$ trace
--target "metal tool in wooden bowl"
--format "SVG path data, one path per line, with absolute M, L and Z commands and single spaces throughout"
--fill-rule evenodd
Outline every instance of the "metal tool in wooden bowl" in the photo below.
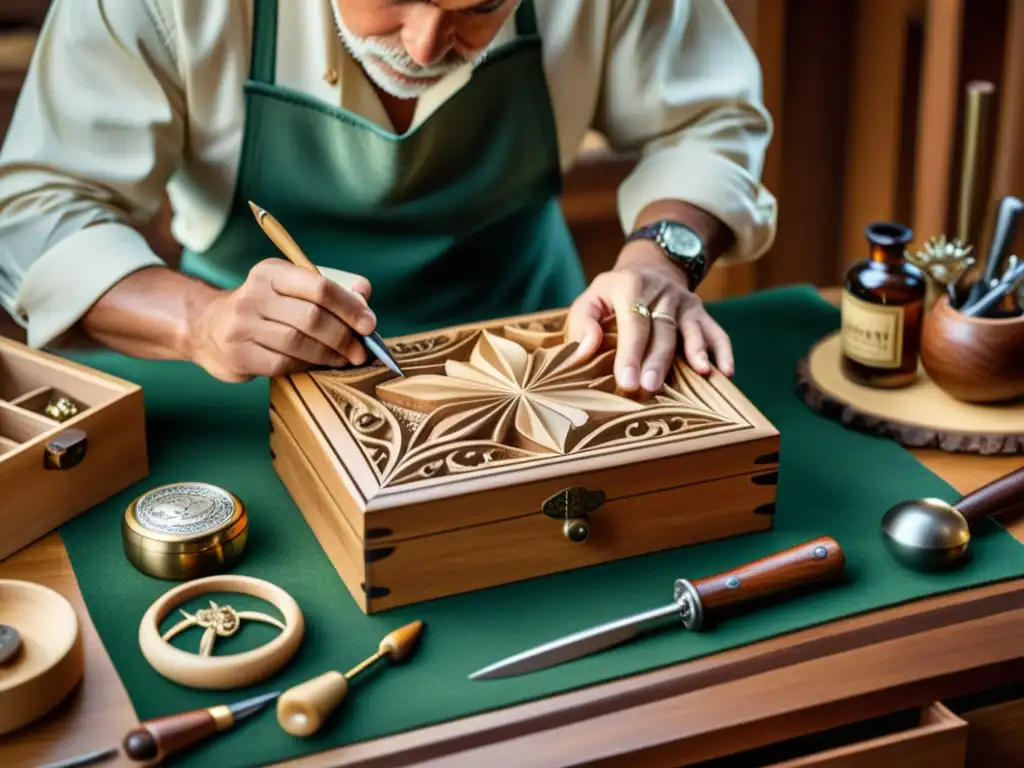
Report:
M 19 632 L 14 627 L 0 624 L 0 664 L 3 664 L 11 659 L 20 649 L 22 644 Z
M 651 629 L 661 628 L 669 618 L 679 619 L 686 630 L 697 631 L 705 628 L 707 621 L 738 610 L 769 597 L 780 597 L 799 589 L 838 580 L 845 568 L 845 553 L 832 537 L 820 537 L 723 573 L 691 582 L 685 579 L 676 579 L 673 601 L 669 604 L 613 621 L 563 637 L 509 657 L 472 673 L 468 678 L 475 680 L 507 677 L 540 670 L 621 644 Z
M 1001 199 L 997 213 L 995 225 L 987 256 L 982 265 L 982 274 L 970 288 L 961 306 L 966 307 L 976 302 L 991 288 L 994 281 L 1001 272 L 1014 240 L 1021 216 L 1024 212 L 1024 202 L 1013 196 L 1007 196 Z
M 277 713 L 279 725 L 289 734 L 298 737 L 307 737 L 315 734 L 348 693 L 349 680 L 382 658 L 396 663 L 406 658 L 416 644 L 424 625 L 422 621 L 415 621 L 393 631 L 382 639 L 376 652 L 344 674 L 332 670 L 288 689 L 278 700 Z
M 993 280 L 989 288 L 975 301 L 958 309 L 962 314 L 969 317 L 989 317 L 998 318 L 1007 316 L 1004 306 L 1008 303 L 1007 299 L 1012 297 L 1024 282 L 1024 262 L 1020 262 L 1016 255 L 1012 255 L 1007 261 L 1006 269 L 1000 277 Z
M 934 384 L 952 397 L 965 402 L 984 403 L 1001 403 L 1024 396 L 1024 315 L 1003 318 L 971 317 L 950 307 L 947 297 L 941 297 L 926 315 L 922 330 L 920 354 L 921 364 Z
M 62 703 L 78 685 L 83 676 L 85 664 L 84 644 L 78 615 L 71 603 L 60 593 L 48 587 L 24 580 L 0 579 L 0 615 L 14 630 L 3 631 L 6 660 L 0 664 L 0 736 L 13 732 L 41 718 Z
M 965 496 L 953 505 L 936 498 L 904 501 L 890 508 L 882 518 L 881 527 L 886 546 L 897 561 L 910 568 L 926 571 L 943 570 L 960 565 L 968 557 L 971 538 L 970 526 L 980 519 L 1024 505 L 1024 467 L 1001 477 Z

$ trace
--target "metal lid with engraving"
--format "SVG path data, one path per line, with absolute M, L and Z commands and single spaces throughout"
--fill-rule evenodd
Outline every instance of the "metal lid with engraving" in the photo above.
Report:
M 239 556 L 247 538 L 248 518 L 244 505 L 236 495 L 216 485 L 199 482 L 180 482 L 154 488 L 135 499 L 127 508 L 122 523 L 122 531 L 126 553 L 135 566 L 148 573 L 160 572 L 162 578 L 195 578 L 199 571 L 212 572 L 221 570 Z M 191 563 L 188 557 L 201 553 L 215 555 L 209 567 L 220 566 L 211 571 Z M 164 556 L 174 562 L 174 567 L 159 563 L 153 556 Z M 234 556 L 224 559 L 230 551 Z

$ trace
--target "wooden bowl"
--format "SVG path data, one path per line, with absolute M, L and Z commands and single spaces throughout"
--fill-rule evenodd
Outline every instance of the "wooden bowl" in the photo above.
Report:
M 994 319 L 964 316 L 950 306 L 948 296 L 942 296 L 928 312 L 923 323 L 920 354 L 922 366 L 935 384 L 957 400 L 978 403 L 999 403 L 1024 397 L 1024 316 Z
M 79 620 L 71 604 L 60 593 L 28 581 L 0 579 L 0 623 L 14 627 L 20 635 L 21 646 L 14 656 L 0 664 L 0 734 L 9 733 L 40 718 L 61 703 L 80 681 L 84 670 L 84 652 Z

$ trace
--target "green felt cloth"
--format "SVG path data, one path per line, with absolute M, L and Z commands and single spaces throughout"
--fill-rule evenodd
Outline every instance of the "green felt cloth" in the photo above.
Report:
M 61 532 L 94 621 L 141 718 L 154 717 L 292 685 L 330 669 L 344 670 L 374 651 L 382 635 L 407 622 L 422 618 L 428 625 L 414 660 L 359 678 L 343 707 L 316 737 L 299 741 L 282 732 L 271 709 L 181 758 L 179 764 L 227 767 L 263 764 L 502 707 L 735 647 L 823 622 L 928 595 L 1024 575 L 1024 548 L 996 523 L 978 525 L 972 563 L 956 573 L 926 576 L 906 571 L 890 561 L 879 538 L 879 515 L 898 500 L 929 495 L 955 501 L 959 494 L 895 443 L 850 431 L 813 413 L 793 394 L 796 360 L 819 338 L 837 328 L 840 314 L 808 286 L 774 290 L 710 305 L 713 313 L 732 336 L 737 359 L 736 383 L 781 431 L 781 463 L 774 531 L 670 551 L 363 617 L 272 469 L 268 448 L 267 382 L 223 385 L 190 365 L 131 361 L 106 353 L 76 358 L 143 385 L 150 428 L 151 475 L 143 482 L 65 525 Z M 277 676 L 250 690 L 210 692 L 185 689 L 162 679 L 144 660 L 137 645 L 137 625 L 148 606 L 173 584 L 139 575 L 122 555 L 119 525 L 123 510 L 135 495 L 158 484 L 189 479 L 217 483 L 238 493 L 251 511 L 251 536 L 247 556 L 237 571 L 273 581 L 295 596 L 307 620 L 306 638 L 296 659 Z M 730 620 L 704 635 L 671 630 L 543 672 L 502 680 L 468 681 L 467 674 L 498 659 L 569 632 L 670 601 L 675 577 L 701 578 L 821 535 L 833 535 L 845 550 L 850 580 L 847 584 Z M 218 649 L 226 652 L 267 641 L 276 630 L 252 624 Z M 196 649 L 201 631 L 192 629 L 177 645 Z

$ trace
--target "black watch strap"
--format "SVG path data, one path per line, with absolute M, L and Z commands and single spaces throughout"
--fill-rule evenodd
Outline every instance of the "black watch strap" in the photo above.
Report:
M 671 221 L 657 221 L 636 229 L 626 238 L 627 242 L 644 239 L 652 241 L 658 245 L 668 259 L 685 272 L 688 278 L 690 290 L 695 290 L 707 275 L 707 266 L 706 245 L 698 233 L 692 228 L 679 222 Z

